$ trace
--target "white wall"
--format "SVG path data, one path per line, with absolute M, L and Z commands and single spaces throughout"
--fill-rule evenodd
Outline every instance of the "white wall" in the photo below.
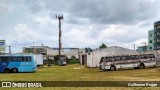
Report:
M 87 66 L 92 67 L 99 67 L 99 62 L 101 58 L 101 57 L 105 56 L 120 55 L 136 54 L 138 54 L 138 52 L 136 51 L 124 48 L 115 46 L 116 47 L 110 47 L 103 49 L 99 49 L 94 51 L 90 53 L 90 55 L 87 54 Z

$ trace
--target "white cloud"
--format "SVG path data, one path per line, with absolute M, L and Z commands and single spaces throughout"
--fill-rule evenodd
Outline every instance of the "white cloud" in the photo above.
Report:
M 89 33 L 86 29 L 86 31 L 83 31 L 79 29 L 73 28 L 75 29 L 70 30 L 69 32 L 64 34 L 63 36 L 65 40 L 64 41 L 65 43 L 74 47 L 82 47 L 89 46 L 96 43 L 96 41 L 92 38 L 90 38 L 88 37 Z
M 58 0 L 56 4 L 55 1 L 51 0 L 43 1 L 35 0 L 37 1 L 27 1 L 31 10 L 37 13 L 29 12 L 28 5 L 20 2 L 18 4 L 14 2 L 9 2 L 4 0 L 0 0 L 0 12 L 11 11 L 13 10 L 12 4 L 15 6 L 17 11 L 13 13 L 9 13 L 0 17 L 1 18 L 7 18 L 0 21 L 1 33 L 1 38 L 6 39 L 9 44 L 22 47 L 26 45 L 32 45 L 32 41 L 35 41 L 35 45 L 37 42 L 39 46 L 43 41 L 44 45 L 52 46 L 54 41 L 54 47 L 58 46 L 58 19 L 50 17 L 50 12 L 56 13 L 63 11 L 64 17 L 64 21 L 62 27 L 62 39 L 63 47 L 79 47 L 83 48 L 85 47 L 98 48 L 101 43 L 105 43 L 109 46 L 115 45 L 134 49 L 133 48 L 133 44 L 136 44 L 136 46 L 142 46 L 141 42 L 147 42 L 148 34 L 148 30 L 153 29 L 153 23 L 158 20 L 160 16 L 158 14 L 160 10 L 158 5 L 159 1 L 157 0 L 144 0 L 146 1 L 138 0 L 134 1 L 126 0 L 123 2 L 118 2 L 114 0 L 104 1 L 109 3 L 100 2 L 99 0 L 95 0 L 85 1 L 86 0 L 79 1 L 64 1 Z M 8 23 L 3 24 L 5 20 Z M 9 21 L 12 25 L 12 26 L 8 24 Z M 2 32 L 6 32 L 4 36 Z M 63 7 L 58 7 L 61 5 Z M 71 3 L 72 2 L 72 6 Z
M 39 33 L 35 31 L 30 28 L 25 24 L 17 24 L 14 28 L 14 30 L 16 38 L 18 38 L 18 40 L 22 41 L 26 40 L 24 41 L 28 41 L 36 39 L 42 38 L 39 34 Z
M 4 13 L 13 11 L 14 8 L 12 4 L 5 0 L 0 0 L 0 13 Z
M 28 20 L 31 20 L 37 24 L 42 28 L 47 26 L 54 25 L 56 23 L 55 20 L 54 21 L 51 17 L 45 16 L 40 16 L 32 15 L 28 17 Z

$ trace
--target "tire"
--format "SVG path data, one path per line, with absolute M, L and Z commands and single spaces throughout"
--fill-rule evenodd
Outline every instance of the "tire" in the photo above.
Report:
M 139 67 L 141 69 L 145 68 L 145 66 L 142 62 Z
M 13 68 L 12 71 L 13 73 L 17 73 L 18 71 L 18 69 L 17 68 Z
M 4 73 L 9 73 L 10 71 L 10 69 L 9 68 L 5 68 L 4 71 Z
M 116 67 L 115 66 L 111 66 L 110 69 L 110 71 L 115 71 L 116 69 Z

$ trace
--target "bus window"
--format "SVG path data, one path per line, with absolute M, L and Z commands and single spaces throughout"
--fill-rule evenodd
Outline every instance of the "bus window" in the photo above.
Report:
M 31 57 L 27 57 L 27 62 L 31 62 Z
M 130 56 L 121 56 L 121 59 L 124 60 L 130 60 L 131 59 Z
M 142 55 L 139 55 L 141 59 L 147 59 L 148 57 L 148 55 L 146 54 Z
M 27 57 L 23 57 L 23 60 L 21 61 L 26 62 L 28 58 Z
M 15 62 L 17 62 L 17 57 L 12 57 L 12 61 Z
M 106 61 L 109 62 L 113 62 L 114 60 L 114 58 L 112 57 L 106 57 Z
M 2 61 L 0 56 L 0 63 Z
M 114 56 L 114 60 L 116 61 L 120 61 L 121 59 L 121 57 L 119 56 Z
M 10 57 L 8 57 L 8 61 L 11 62 L 12 62 L 12 58 Z
M 18 62 L 22 62 L 22 57 L 18 57 L 17 60 Z
M 148 54 L 148 57 L 151 58 L 155 58 L 154 54 Z
M 131 55 L 130 58 L 133 60 L 141 58 L 137 55 Z
M 135 55 L 135 59 L 139 59 L 141 58 L 137 55 Z
M 8 62 L 8 57 L 2 57 L 2 60 L 0 61 L 4 62 Z

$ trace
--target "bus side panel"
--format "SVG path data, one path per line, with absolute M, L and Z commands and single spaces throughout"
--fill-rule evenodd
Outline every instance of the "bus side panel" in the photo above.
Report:
M 154 62 L 145 62 L 144 65 L 148 67 L 151 66 L 155 66 L 156 64 L 156 62 L 152 61 Z
M 4 68 L 7 68 L 9 66 L 9 62 L 0 62 L 0 72 L 4 72 Z
M 18 69 L 20 65 L 20 62 L 9 62 L 8 67 L 9 69 L 16 68 Z
M 32 56 L 31 58 L 31 62 L 22 62 L 19 69 L 19 72 L 35 72 L 37 69 L 37 65 L 35 56 Z
M 37 66 L 34 61 L 30 62 L 22 62 L 19 68 L 19 72 L 35 72 L 37 70 Z

